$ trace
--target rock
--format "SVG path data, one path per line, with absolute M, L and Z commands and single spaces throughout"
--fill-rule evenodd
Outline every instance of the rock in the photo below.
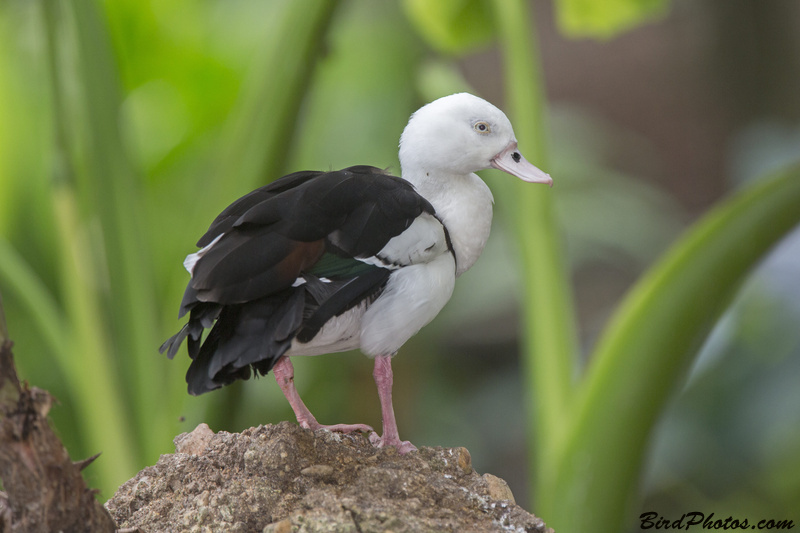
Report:
M 177 436 L 173 441 L 176 449 L 176 453 L 181 453 L 193 455 L 201 455 L 215 434 L 206 423 L 201 423 L 191 433 L 183 433 Z
M 410 533 L 419 531 L 552 533 L 541 520 L 516 505 L 506 482 L 490 474 L 478 475 L 472 468 L 469 453 L 465 448 L 426 448 L 400 456 L 394 448 L 375 449 L 363 435 L 343 435 L 322 430 L 313 432 L 284 421 L 277 425 L 259 426 L 237 434 L 222 432 L 214 434 L 205 426 L 175 438 L 177 453 L 161 457 L 156 465 L 143 469 L 135 478 L 122 485 L 106 506 L 120 528 L 136 528 L 143 533 L 216 531 L 280 533 L 301 532 L 360 533 L 377 532 Z
M 494 475 L 487 473 L 482 476 L 486 482 L 489 496 L 492 500 L 507 500 L 512 503 L 516 503 L 512 492 L 506 481 Z

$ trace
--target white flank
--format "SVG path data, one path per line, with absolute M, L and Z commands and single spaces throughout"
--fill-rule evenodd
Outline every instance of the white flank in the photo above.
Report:
M 294 340 L 286 356 L 312 356 L 349 350 L 359 348 L 370 357 L 394 354 L 403 344 L 436 316 L 451 297 L 455 282 L 455 266 L 452 254 L 446 253 L 427 263 L 422 263 L 402 268 L 392 274 L 383 293 L 368 307 L 365 302 L 328 321 L 314 338 L 306 344 Z
M 377 258 L 369 258 L 376 265 L 385 267 L 391 264 L 394 268 L 423 263 L 427 263 L 447 252 L 447 244 L 443 226 L 437 218 L 427 213 L 423 213 L 413 221 L 405 231 L 389 240 L 377 255 Z M 361 260 L 365 262 L 371 262 L 366 259 Z
M 362 351 L 369 356 L 388 355 L 395 353 L 405 342 L 436 316 L 451 297 L 455 281 L 455 268 L 453 256 L 448 253 L 439 256 L 431 262 L 412 265 L 401 269 L 392 274 L 383 293 L 366 311 L 361 322 L 360 346 Z
M 359 339 L 361 319 L 367 306 L 364 302 L 337 316 L 329 319 L 313 339 L 306 343 L 301 343 L 295 339 L 285 355 L 292 356 L 311 356 L 351 350 L 359 347 Z

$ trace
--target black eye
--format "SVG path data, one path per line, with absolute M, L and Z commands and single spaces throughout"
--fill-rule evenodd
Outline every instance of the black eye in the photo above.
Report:
M 512 159 L 515 161 L 513 162 L 519 163 L 521 159 L 521 154 L 518 152 L 513 152 L 512 155 Z

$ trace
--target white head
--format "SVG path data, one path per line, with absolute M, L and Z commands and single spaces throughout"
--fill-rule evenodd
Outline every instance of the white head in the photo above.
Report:
M 412 115 L 400 139 L 399 159 L 404 173 L 418 174 L 463 175 L 492 167 L 497 168 L 526 181 L 553 184 L 550 176 L 537 168 L 526 160 L 517 149 L 517 143 L 510 120 L 498 108 L 482 99 L 467 93 L 458 93 L 438 99 L 422 107 Z

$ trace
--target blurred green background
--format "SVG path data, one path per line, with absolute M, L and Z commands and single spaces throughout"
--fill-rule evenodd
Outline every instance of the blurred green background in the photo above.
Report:
M 195 399 L 184 392 L 185 355 L 168 362 L 156 349 L 181 326 L 176 312 L 188 276 L 180 263 L 217 213 L 237 197 L 289 171 L 369 164 L 398 171 L 397 140 L 411 112 L 433 98 L 467 88 L 506 109 L 507 83 L 489 1 L 309 2 L 301 9 L 289 1 L 6 0 L 0 4 L 0 290 L 21 376 L 60 399 L 51 419 L 74 459 L 104 452 L 85 474 L 105 500 L 135 472 L 173 450 L 171 438 L 205 420 L 217 432 L 294 419 L 273 378 L 242 382 Z M 684 229 L 720 199 L 770 171 L 800 161 L 800 4 L 778 0 L 564 1 L 535 0 L 526 4 L 530 34 L 538 45 L 547 104 L 547 170 L 556 180 L 551 195 L 580 327 L 579 350 L 587 356 L 622 295 Z M 800 233 L 794 231 L 755 271 L 719 322 L 657 424 L 648 449 L 637 503 L 624 521 L 633 530 L 639 513 L 652 510 L 671 518 L 696 510 L 726 516 L 800 519 Z M 418 445 L 468 447 L 476 470 L 505 477 L 521 505 L 537 514 L 530 418 L 520 344 L 520 309 L 527 304 L 515 226 L 525 219 L 514 213 L 507 176 L 485 172 L 497 201 L 492 239 L 478 264 L 460 279 L 452 300 L 441 316 L 406 345 L 395 362 L 395 406 L 402 437 Z M 298 389 L 321 423 L 360 422 L 381 425 L 370 362 L 357 352 L 295 360 Z M 437 16 L 449 19 L 455 31 L 442 33 Z M 530 160 L 540 147 L 525 147 Z

